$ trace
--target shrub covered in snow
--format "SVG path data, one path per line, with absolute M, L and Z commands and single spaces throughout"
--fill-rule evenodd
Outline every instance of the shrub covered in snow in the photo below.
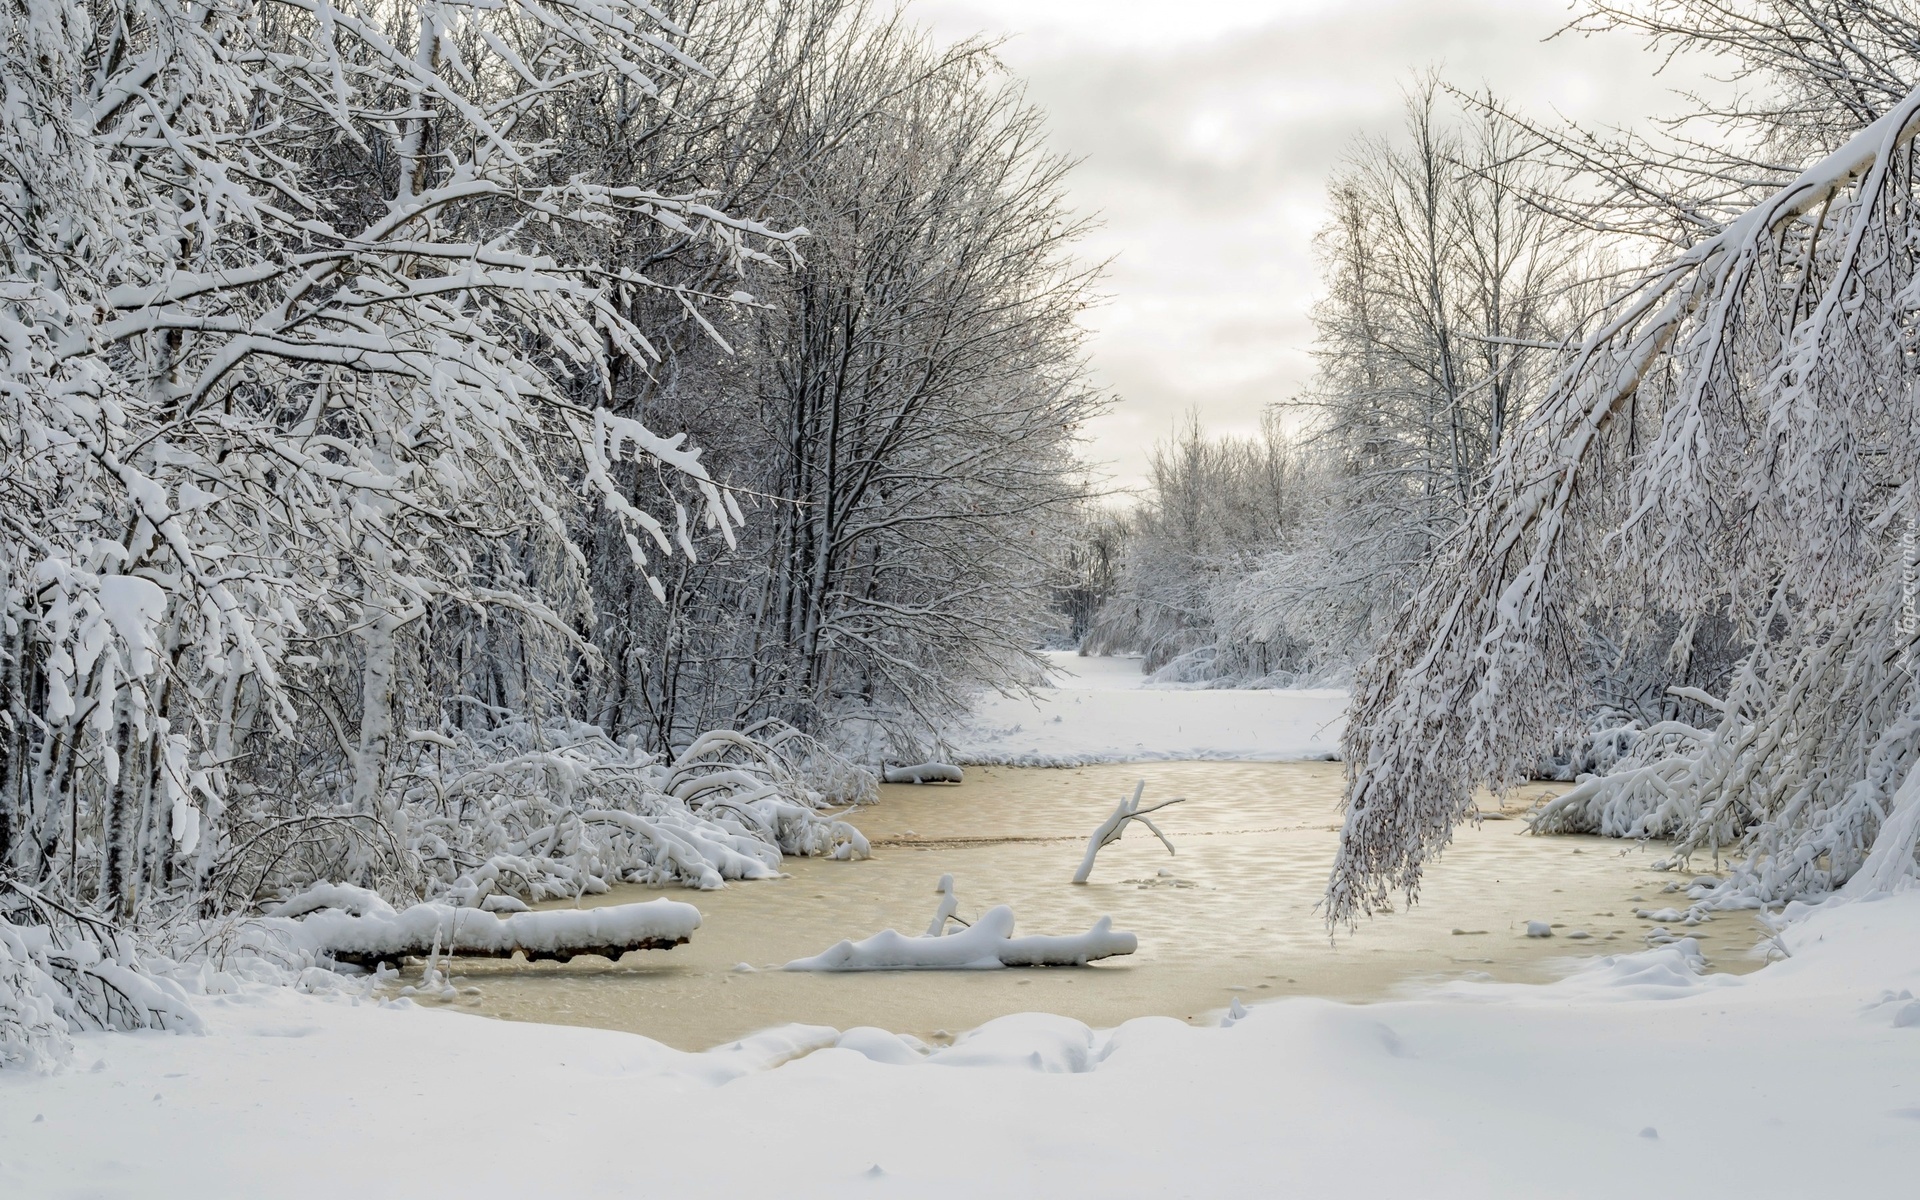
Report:
M 155 961 L 132 940 L 52 907 L 34 893 L 7 885 L 0 895 L 6 903 L 0 910 L 0 1067 L 24 1067 L 44 1073 L 66 1065 L 72 1056 L 70 1032 L 89 1030 L 167 1029 L 199 1033 L 204 1027 L 178 983 L 152 970 Z M 174 966 L 162 958 L 157 964 L 163 968 Z M 25 924 L 9 919 L 9 910 Z
M 783 855 L 864 858 L 869 850 L 863 835 L 827 810 L 872 800 L 877 794 L 876 776 L 784 725 L 762 725 L 752 735 L 716 730 L 671 759 L 652 755 L 584 723 L 511 721 L 494 727 L 413 732 L 381 804 L 393 817 L 384 823 L 324 806 L 264 805 L 234 824 L 209 868 L 205 912 L 244 911 L 320 880 L 358 879 L 397 901 L 439 897 L 460 905 L 503 904 L 598 893 L 619 882 L 718 887 L 726 880 L 770 878 Z

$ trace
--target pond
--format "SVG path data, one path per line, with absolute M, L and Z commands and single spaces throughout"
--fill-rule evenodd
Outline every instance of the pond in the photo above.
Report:
M 690 944 L 669 951 L 628 954 L 618 965 L 587 957 L 562 965 L 461 961 L 455 968 L 456 1008 L 497 1017 L 628 1030 L 683 1049 L 703 1049 L 782 1022 L 879 1027 L 937 1042 L 998 1016 L 1021 1011 L 1059 1012 L 1100 1028 L 1150 1013 L 1206 1021 L 1230 1004 L 1297 994 L 1361 1001 L 1385 998 L 1422 981 L 1461 977 L 1541 982 L 1566 973 L 1570 957 L 1640 950 L 1654 924 L 1633 910 L 1687 907 L 1683 896 L 1663 889 L 1692 877 L 1653 871 L 1664 847 L 1594 837 L 1531 837 L 1520 820 L 1498 819 L 1460 830 L 1452 847 L 1429 869 L 1419 904 L 1330 939 L 1316 910 L 1337 840 L 1341 770 L 1338 763 L 1169 762 L 1072 768 L 968 768 L 963 785 L 885 786 L 880 802 L 849 815 L 875 846 L 867 862 L 786 859 L 788 877 L 710 891 L 625 887 L 582 901 L 589 906 L 670 896 L 699 906 L 704 924 Z M 1018 933 L 1079 933 L 1104 914 L 1139 937 L 1138 953 L 1075 969 L 810 974 L 769 969 L 888 927 L 920 934 L 934 913 L 937 880 L 952 873 L 964 919 L 1004 902 L 1019 916 Z M 1155 817 L 1178 851 L 1174 856 L 1139 826 L 1101 853 L 1088 886 L 1070 884 L 1091 829 L 1142 779 L 1147 800 L 1188 797 Z M 1761 965 L 1749 952 L 1765 931 L 1747 914 L 1730 913 L 1691 929 L 1715 970 L 1746 971 Z M 1529 920 L 1550 922 L 1555 937 L 1527 938 Z

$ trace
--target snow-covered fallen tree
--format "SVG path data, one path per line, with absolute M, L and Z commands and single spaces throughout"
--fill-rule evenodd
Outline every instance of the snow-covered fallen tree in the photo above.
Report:
M 886 767 L 883 773 L 884 783 L 895 784 L 962 783 L 964 776 L 962 767 L 942 762 L 926 762 L 912 766 Z
M 424 903 L 396 911 L 373 892 L 333 885 L 309 890 L 275 909 L 260 925 L 289 950 L 310 952 L 315 958 L 363 966 L 437 956 L 510 958 L 517 954 L 531 961 L 568 961 L 579 955 L 596 955 L 616 961 L 628 951 L 671 948 L 688 942 L 702 921 L 694 906 L 666 899 L 594 908 L 496 914 L 444 904 Z
M 0 1066 L 51 1072 L 70 1062 L 72 1032 L 153 1029 L 198 1033 L 206 1027 L 188 998 L 194 993 L 230 991 L 242 981 L 323 989 L 355 986 L 332 974 L 342 963 L 364 968 L 408 958 L 492 957 L 564 962 L 585 954 L 616 960 L 630 951 L 674 948 L 689 941 L 702 922 L 695 906 L 666 899 L 603 907 L 500 914 L 446 903 L 419 903 L 398 910 L 371 889 L 342 884 L 317 884 L 260 915 L 182 921 L 135 937 L 58 905 L 31 889 L 1 882 L 0 895 L 14 919 L 0 911 Z
M 784 969 L 793 971 L 962 970 L 1028 966 L 1079 966 L 1098 959 L 1134 953 L 1138 943 L 1134 934 L 1112 931 L 1110 917 L 1102 916 L 1087 933 L 1076 935 L 1032 935 L 1014 938 L 1015 915 L 1009 905 L 994 906 L 969 926 L 956 915 L 957 903 L 952 876 L 943 874 L 936 890 L 941 899 L 925 936 L 909 936 L 890 929 L 857 942 L 845 940 L 815 956 L 789 962 Z M 949 920 L 959 923 L 962 928 L 948 932 Z
M 1733 855 L 1741 898 L 1774 900 L 1829 891 L 1873 861 L 1876 887 L 1915 873 L 1910 805 L 1920 800 L 1920 690 L 1916 689 L 1915 529 L 1920 527 L 1920 433 L 1913 328 L 1920 315 L 1919 90 L 1750 210 L 1689 247 L 1612 307 L 1505 450 L 1483 503 L 1442 552 L 1357 682 L 1343 746 L 1349 781 L 1346 817 L 1325 911 L 1335 923 L 1390 906 L 1393 890 L 1416 894 L 1425 863 L 1472 812 L 1477 787 L 1511 788 L 1578 724 L 1589 700 L 1582 650 L 1595 623 L 1654 608 L 1683 618 L 1725 618 L 1747 646 L 1708 727 L 1661 728 L 1605 774 L 1562 798 L 1542 827 L 1672 836 L 1680 853 Z
M 989 908 L 971 927 L 943 936 L 909 936 L 890 929 L 857 942 L 845 940 L 817 955 L 787 963 L 785 970 L 829 972 L 879 970 L 962 970 L 1033 966 L 1079 966 L 1098 959 L 1135 953 L 1138 939 L 1131 933 L 1112 931 L 1110 917 L 1102 916 L 1086 934 L 1012 936 L 1016 917 L 1008 905 Z

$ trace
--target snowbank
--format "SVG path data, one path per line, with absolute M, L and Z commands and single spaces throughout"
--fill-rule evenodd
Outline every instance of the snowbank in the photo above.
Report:
M 1825 907 L 1779 934 L 1787 958 L 1749 976 L 1695 975 L 1686 943 L 1597 962 L 1554 986 L 1457 984 L 1406 1001 L 1358 1007 L 1302 998 L 1257 1005 L 1222 1029 L 1147 1017 L 1102 1033 L 1065 1018 L 1028 1014 L 997 1020 L 939 1050 L 884 1031 L 787 1026 L 702 1054 L 684 1054 L 631 1034 L 483 1020 L 443 1010 L 379 1005 L 345 990 L 312 996 L 245 984 L 195 1001 L 214 1036 L 78 1034 L 76 1069 L 50 1078 L 0 1071 L 0 1195 L 337 1197 L 350 1174 L 385 1195 L 727 1194 L 776 1188 L 791 1197 L 1131 1197 L 1193 1195 L 1525 1198 L 1719 1194 L 1734 1180 L 1746 1196 L 1898 1195 L 1920 1150 L 1920 959 L 1920 889 Z M 795 1113 L 858 1112 L 858 1136 L 828 1136 Z M 631 1146 L 639 1129 L 646 1147 L 636 1166 L 608 1156 L 608 1147 Z
M 968 726 L 952 737 L 953 759 L 962 763 L 1067 766 L 1098 762 L 1215 759 L 1266 761 L 1330 758 L 1337 753 L 1348 693 L 1337 689 L 1263 690 L 1196 690 L 1150 686 L 1140 672 L 1139 658 L 1081 657 L 1069 652 L 1050 652 L 1052 686 L 1041 689 L 1036 699 L 990 695 L 980 699 Z

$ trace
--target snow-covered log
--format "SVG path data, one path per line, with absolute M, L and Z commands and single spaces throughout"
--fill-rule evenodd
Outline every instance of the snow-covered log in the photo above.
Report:
M 1079 966 L 1098 959 L 1135 953 L 1138 943 L 1134 934 L 1112 931 L 1110 917 L 1103 916 L 1086 934 L 1014 937 L 1015 915 L 1010 907 L 1002 905 L 988 910 L 969 928 L 943 936 L 909 936 L 889 929 L 858 942 L 842 941 L 821 954 L 787 963 L 785 970 L 829 972 L 879 970 L 968 970 L 1031 966 Z
M 892 784 L 963 783 L 963 771 L 961 767 L 944 762 L 927 762 L 916 765 L 886 768 L 883 773 L 884 782 Z
M 1173 845 L 1146 814 L 1184 801 L 1183 797 L 1169 799 L 1143 809 L 1141 803 L 1145 780 L 1140 780 L 1131 797 L 1122 799 L 1113 812 L 1106 817 L 1089 838 L 1083 859 L 1072 880 L 1076 885 L 1088 882 L 1098 852 L 1107 845 L 1120 840 L 1128 823 L 1132 821 L 1139 821 L 1156 836 L 1171 854 L 1176 853 Z
M 595 955 L 616 961 L 628 951 L 671 948 L 686 943 L 702 922 L 697 908 L 679 901 L 660 900 L 595 908 L 512 913 L 504 916 L 441 904 L 419 904 L 400 911 L 351 913 L 330 908 L 312 913 L 297 921 L 297 935 L 289 940 L 335 961 L 365 966 L 436 953 L 454 957 L 510 958 L 518 953 L 530 961 L 568 961 L 579 955 Z

